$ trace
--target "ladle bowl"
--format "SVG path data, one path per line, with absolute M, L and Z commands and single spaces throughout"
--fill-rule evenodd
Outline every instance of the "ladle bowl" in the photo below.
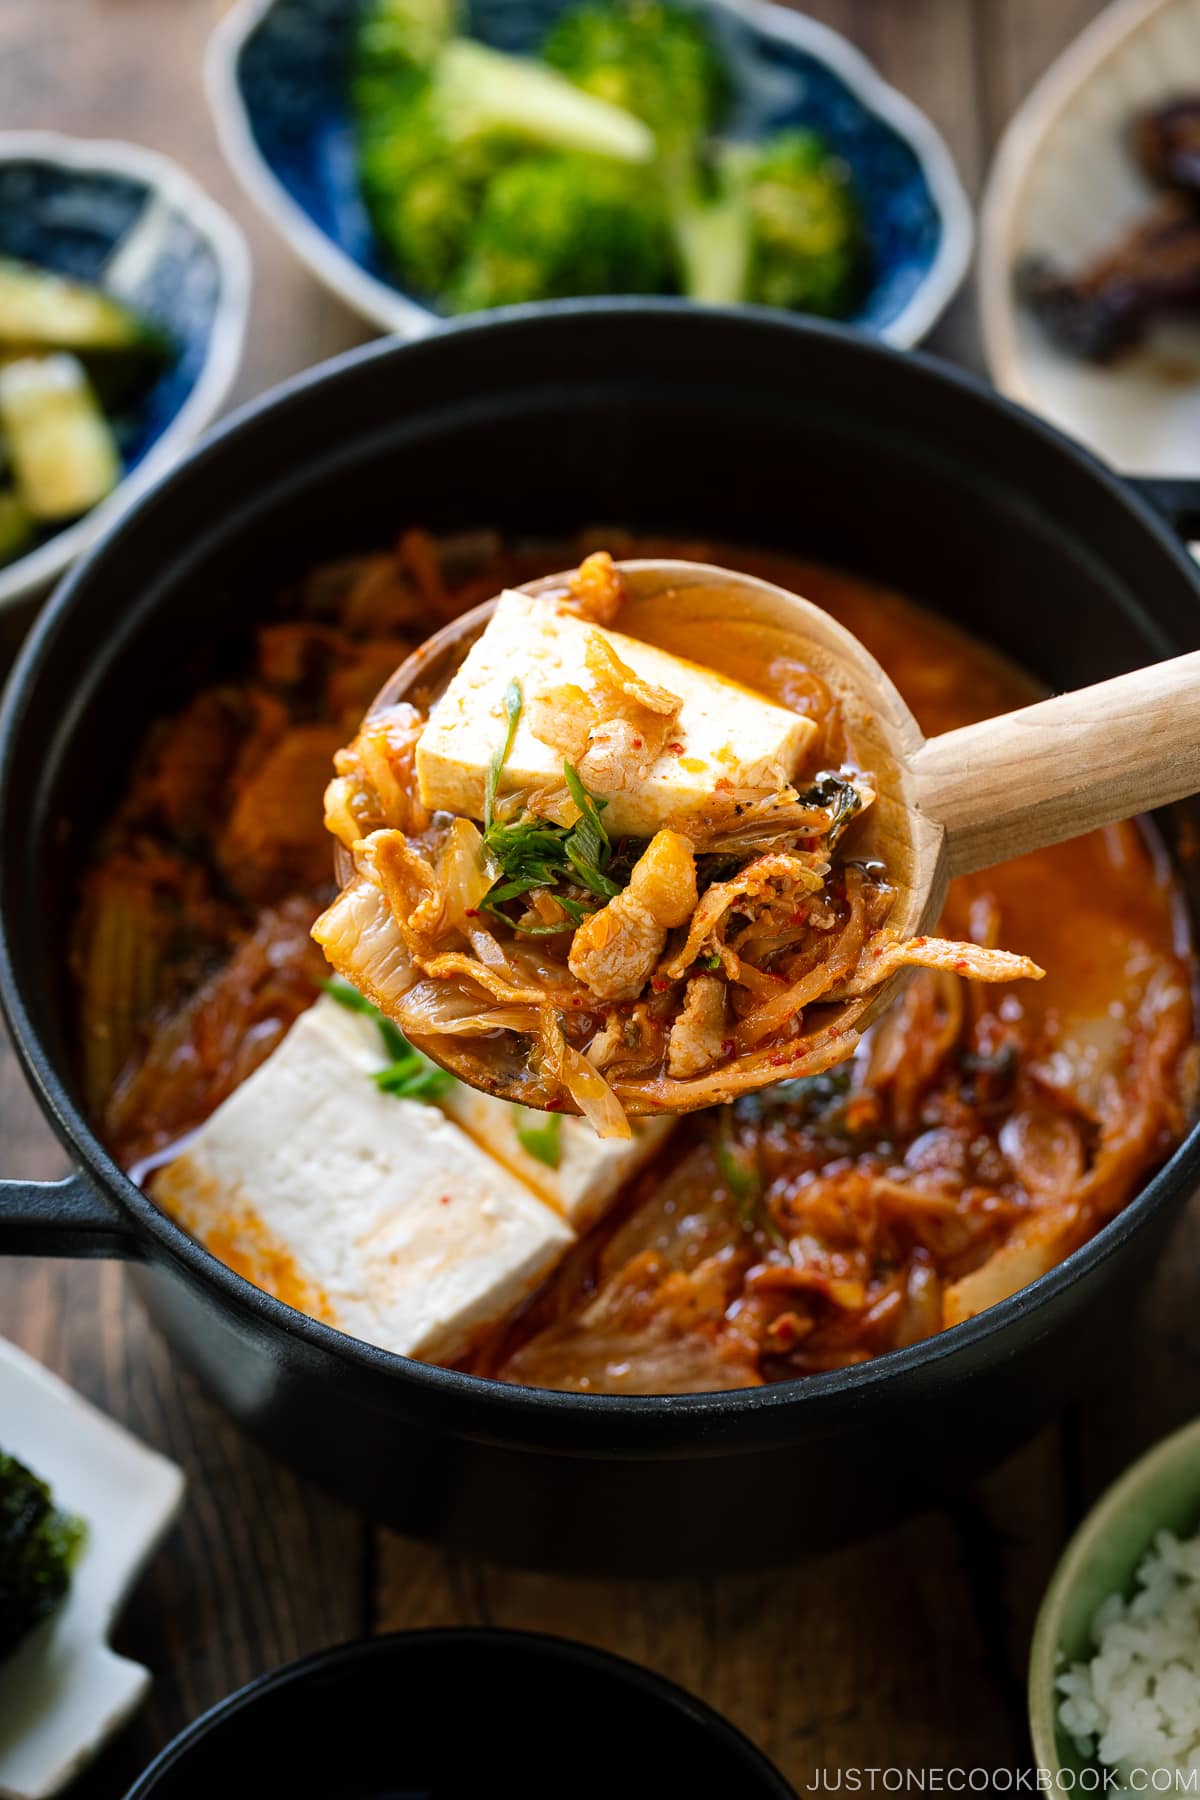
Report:
M 854 825 L 853 854 L 882 862 L 895 897 L 887 922 L 888 935 L 908 939 L 935 929 L 950 880 L 1200 791 L 1200 652 L 1195 652 L 927 740 L 888 674 L 855 636 L 819 606 L 770 582 L 714 565 L 671 559 L 638 559 L 618 563 L 629 593 L 619 621 L 622 632 L 704 663 L 711 635 L 719 632 L 724 672 L 740 638 L 801 663 L 821 679 L 840 703 L 855 761 L 876 788 L 877 801 Z M 453 620 L 415 650 L 380 689 L 367 717 L 407 700 L 431 706 L 485 627 L 496 604 L 493 599 Z M 414 1039 L 422 1050 L 466 1084 L 531 1106 L 540 1103 L 519 1055 L 480 1054 L 480 1040 L 439 1036 Z M 822 1030 L 845 1020 L 848 1045 L 891 1004 L 909 971 L 902 970 L 881 983 L 869 998 L 820 1007 Z M 521 591 L 536 596 L 567 594 L 567 572 L 525 583 Z M 352 856 L 339 844 L 335 868 L 342 884 L 353 876 Z M 767 1069 L 762 1086 L 780 1077 Z

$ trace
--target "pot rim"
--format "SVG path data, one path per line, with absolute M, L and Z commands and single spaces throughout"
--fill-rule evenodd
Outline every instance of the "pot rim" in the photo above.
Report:
M 624 1655 L 585 1642 L 542 1631 L 486 1625 L 451 1625 L 403 1629 L 348 1641 L 313 1652 L 257 1676 L 203 1712 L 165 1745 L 129 1790 L 125 1800 L 151 1800 L 163 1776 L 170 1774 L 201 1742 L 228 1719 L 253 1708 L 265 1695 L 289 1687 L 324 1668 L 345 1668 L 348 1672 L 363 1662 L 386 1657 L 396 1648 L 417 1650 L 426 1645 L 491 1648 L 501 1655 L 509 1646 L 518 1646 L 574 1666 L 584 1680 L 598 1672 L 617 1678 L 626 1689 L 635 1690 L 663 1709 L 670 1708 L 737 1753 L 747 1776 L 755 1776 L 757 1792 L 795 1800 L 794 1790 L 758 1745 L 713 1706 L 661 1672 Z
M 612 1395 L 525 1387 L 409 1359 L 348 1335 L 295 1310 L 236 1274 L 180 1227 L 128 1178 L 93 1131 L 32 1025 L 4 919 L 7 906 L 8 861 L 0 854 L 0 1008 L 38 1104 L 88 1182 L 114 1201 L 122 1218 L 203 1287 L 214 1287 L 237 1315 L 257 1317 L 318 1350 L 426 1393 L 489 1408 L 494 1421 L 541 1423 L 586 1412 L 610 1423 L 732 1423 L 805 1409 L 818 1412 L 832 1401 L 861 1402 L 877 1388 L 970 1351 L 1003 1334 L 1108 1260 L 1180 1191 L 1200 1185 L 1200 1121 L 1143 1188 L 1096 1234 L 1048 1273 L 973 1318 L 919 1342 L 851 1367 L 750 1388 L 686 1395 Z M 125 513 L 63 580 L 25 640 L 0 701 L 0 849 L 3 845 L 12 760 L 24 725 L 26 695 L 50 658 L 95 568 L 112 554 L 161 493 L 177 487 L 268 415 L 298 405 L 368 365 L 441 354 L 460 337 L 488 336 L 500 344 L 509 336 L 657 315 L 666 331 L 677 318 L 713 331 L 776 333 L 782 350 L 790 338 L 814 339 L 835 354 L 851 353 L 880 366 L 898 361 L 914 365 L 921 379 L 955 391 L 1041 441 L 1091 479 L 1107 503 L 1121 508 L 1200 594 L 1200 571 L 1179 538 L 1145 499 L 1096 456 L 971 373 L 920 351 L 901 351 L 841 326 L 758 307 L 697 308 L 684 300 L 633 297 L 538 303 L 450 321 L 415 341 L 375 340 L 299 373 L 242 406 L 212 430 Z

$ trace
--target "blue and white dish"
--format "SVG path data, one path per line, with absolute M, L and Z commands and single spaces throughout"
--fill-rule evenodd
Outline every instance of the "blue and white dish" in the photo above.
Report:
M 168 469 L 214 415 L 225 396 L 240 361 L 250 293 L 250 259 L 240 230 L 184 171 L 161 155 L 131 144 L 87 141 L 47 132 L 0 132 L 0 256 L 14 257 L 99 285 L 164 327 L 175 349 L 169 365 L 130 417 L 119 441 L 126 473 L 116 490 L 100 505 L 0 571 L 0 607 L 45 589 L 153 479 Z
M 875 259 L 874 280 L 851 324 L 894 345 L 910 346 L 927 333 L 956 291 L 969 261 L 973 235 L 970 209 L 946 145 L 926 117 L 890 86 L 844 38 L 805 16 L 761 0 L 706 0 L 706 9 L 722 44 L 735 93 L 729 135 L 753 139 L 795 124 L 816 128 L 850 164 L 865 206 Z M 345 79 L 347 47 L 355 9 L 347 0 L 237 0 L 209 42 L 207 86 L 222 147 L 246 190 L 316 277 L 367 320 L 402 337 L 419 337 L 437 324 L 435 311 L 394 284 L 359 194 Z M 467 30 L 489 45 L 517 54 L 532 51 L 569 0 L 467 0 Z

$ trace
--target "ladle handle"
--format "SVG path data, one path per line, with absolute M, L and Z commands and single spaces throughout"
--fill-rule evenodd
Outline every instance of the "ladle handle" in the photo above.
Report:
M 949 875 L 970 873 L 1200 791 L 1200 650 L 928 740 L 912 760 L 917 802 L 923 812 L 945 828 Z

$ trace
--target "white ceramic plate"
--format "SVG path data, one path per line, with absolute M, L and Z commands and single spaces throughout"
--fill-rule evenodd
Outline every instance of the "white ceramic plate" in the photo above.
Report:
M 0 184 L 5 184 L 5 203 L 22 211 L 17 221 L 21 250 L 3 233 L 10 252 L 76 274 L 80 239 L 104 250 L 101 278 L 108 289 L 168 327 L 177 343 L 176 360 L 142 410 L 156 414 L 149 440 L 115 491 L 97 507 L 0 571 L 0 608 L 44 591 L 138 495 L 169 469 L 215 415 L 227 393 L 241 359 L 251 288 L 250 256 L 239 227 L 182 168 L 156 152 L 125 142 L 81 140 L 53 132 L 0 132 Z M 54 255 L 60 232 L 73 249 L 75 265 Z M 110 241 L 109 219 L 122 220 L 116 237 Z M 120 189 L 137 196 L 133 213 Z
M 1170 326 L 1143 349 L 1107 368 L 1088 365 L 1055 346 L 1013 295 L 1013 269 L 1027 253 L 1046 253 L 1065 269 L 1085 265 L 1146 211 L 1153 191 L 1136 168 L 1128 144 L 1129 125 L 1136 113 L 1179 96 L 1200 94 L 1200 0 L 1118 0 L 1091 25 L 1050 69 L 1008 125 L 991 172 L 981 213 L 979 286 L 985 349 L 992 378 L 1005 394 L 1038 412 L 1125 472 L 1143 475 L 1200 476 L 1200 325 Z
M 0 1339 L 0 1446 L 50 1484 L 57 1505 L 84 1518 L 88 1530 L 66 1601 L 0 1667 L 0 1796 L 5 1800 L 43 1800 L 65 1786 L 133 1712 L 151 1683 L 149 1671 L 111 1651 L 106 1638 L 134 1581 L 170 1525 L 181 1502 L 185 1478 L 173 1463 L 147 1448 L 16 1347 Z

